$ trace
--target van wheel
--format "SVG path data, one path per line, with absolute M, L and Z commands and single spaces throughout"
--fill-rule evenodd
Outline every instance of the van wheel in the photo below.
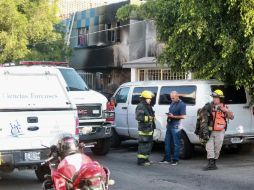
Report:
M 98 140 L 96 145 L 94 145 L 96 146 L 91 148 L 92 152 L 96 155 L 105 155 L 109 152 L 111 143 L 111 139 L 109 138 L 105 139 Z
M 180 150 L 180 155 L 181 159 L 190 159 L 192 157 L 194 149 L 193 150 L 193 146 L 190 142 L 187 136 L 184 131 L 181 132 L 180 147 L 181 145 Z
M 37 179 L 41 182 L 45 181 L 46 177 L 45 179 L 45 175 L 50 175 L 51 172 L 49 167 L 48 165 L 44 165 L 42 166 L 38 166 L 38 167 L 35 171 L 35 173 L 37 177 Z
M 121 140 L 115 129 L 112 129 L 111 145 L 111 147 L 116 148 L 120 147 L 121 143 Z

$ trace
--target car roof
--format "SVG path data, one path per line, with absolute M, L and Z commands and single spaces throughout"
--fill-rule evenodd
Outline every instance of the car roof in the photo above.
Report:
M 187 85 L 204 84 L 223 84 L 223 83 L 216 80 L 155 80 L 153 81 L 142 81 L 128 82 L 121 85 L 122 87 L 125 86 L 146 86 L 157 85 L 161 86 L 168 85 Z

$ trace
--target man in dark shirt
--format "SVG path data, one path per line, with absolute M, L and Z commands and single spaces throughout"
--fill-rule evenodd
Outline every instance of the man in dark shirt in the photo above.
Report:
M 169 109 L 169 113 L 167 113 L 168 120 L 167 125 L 167 129 L 165 139 L 165 154 L 164 159 L 159 163 L 172 163 L 172 165 L 177 165 L 180 158 L 180 141 L 181 129 L 179 128 L 181 120 L 185 118 L 186 114 L 186 107 L 185 103 L 181 101 L 177 92 L 173 91 L 172 93 L 171 91 L 170 97 L 172 102 L 170 105 Z M 171 146 L 173 146 L 174 151 L 173 160 L 172 159 L 171 150 Z

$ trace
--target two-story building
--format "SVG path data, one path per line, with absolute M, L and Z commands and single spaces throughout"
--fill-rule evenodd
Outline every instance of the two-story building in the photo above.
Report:
M 183 79 L 189 77 L 184 73 L 174 73 L 166 66 L 157 66 L 155 57 L 162 51 L 163 44 L 157 42 L 156 37 L 156 29 L 153 21 L 139 20 L 130 20 L 127 22 L 118 22 L 116 18 L 116 13 L 119 8 L 131 1 L 124 1 L 119 3 L 111 4 L 78 12 L 76 12 L 73 18 L 72 29 L 70 35 L 70 44 L 73 50 L 73 53 L 70 65 L 80 72 L 87 72 L 92 73 L 95 80 L 94 89 L 106 92 L 112 94 L 119 85 L 125 82 L 141 80 L 156 80 Z M 131 0 L 135 2 L 139 0 Z

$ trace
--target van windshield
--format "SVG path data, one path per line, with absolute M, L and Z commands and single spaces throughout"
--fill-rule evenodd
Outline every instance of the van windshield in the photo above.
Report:
M 10 74 L 6 75 L 0 74 L 0 109 L 52 109 L 61 109 L 70 108 L 70 104 L 69 101 L 68 96 L 65 89 L 61 84 L 57 75 L 51 74 L 46 75 L 44 74 Z
M 240 87 L 238 90 L 235 86 L 231 85 L 212 85 L 211 88 L 212 92 L 216 90 L 217 89 L 219 89 L 223 91 L 225 97 L 224 99 L 224 103 L 227 104 L 246 104 L 247 102 L 246 94 L 245 91 L 244 87 Z
M 63 76 L 68 86 L 68 91 L 85 91 L 89 90 L 89 89 L 84 81 L 76 71 L 72 69 L 59 69 Z

